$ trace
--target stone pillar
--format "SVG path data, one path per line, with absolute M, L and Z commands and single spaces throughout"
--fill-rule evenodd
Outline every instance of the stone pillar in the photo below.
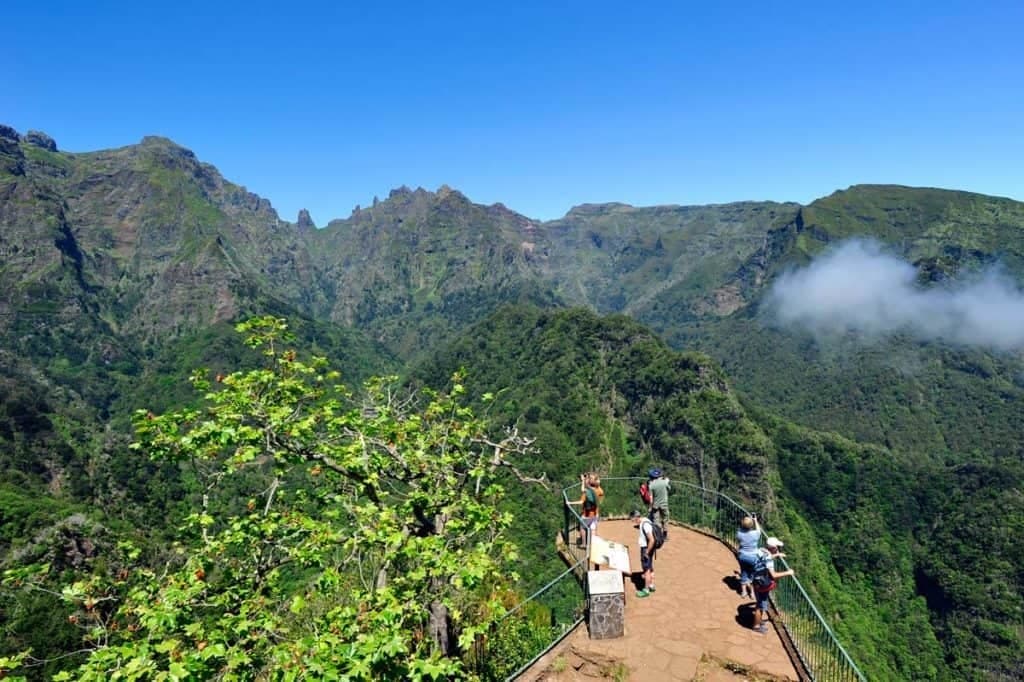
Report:
M 588 607 L 588 625 L 591 639 L 605 639 L 622 637 L 624 633 L 625 597 L 622 573 L 618 571 L 606 570 L 604 571 L 588 571 L 587 580 L 589 600 Z

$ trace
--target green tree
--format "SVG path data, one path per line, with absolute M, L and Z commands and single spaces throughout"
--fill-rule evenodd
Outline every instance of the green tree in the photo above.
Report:
M 456 679 L 473 676 L 462 660 L 475 642 L 504 612 L 499 594 L 516 576 L 508 570 L 517 551 L 502 535 L 512 518 L 496 506 L 504 493 L 495 476 L 497 468 L 512 467 L 505 456 L 528 451 L 530 443 L 511 428 L 496 439 L 459 399 L 463 389 L 457 375 L 450 394 L 426 391 L 411 396 L 396 390 L 394 380 L 372 379 L 359 398 L 342 386 L 323 358 L 301 361 L 287 343 L 287 325 L 278 318 L 257 318 L 238 327 L 266 357 L 265 367 L 208 380 L 202 371 L 192 376 L 195 386 L 206 393 L 204 407 L 158 415 L 142 410 L 136 416 L 137 450 L 152 458 L 187 463 L 200 483 L 201 498 L 165 564 L 159 568 L 137 566 L 137 551 L 126 545 L 117 571 L 69 585 L 62 594 L 79 609 L 70 619 L 87 629 L 88 655 L 73 676 L 81 680 L 214 678 L 219 679 Z M 26 579 L 25 572 L 7 575 L 9 581 Z M 261 492 L 238 496 L 247 485 Z

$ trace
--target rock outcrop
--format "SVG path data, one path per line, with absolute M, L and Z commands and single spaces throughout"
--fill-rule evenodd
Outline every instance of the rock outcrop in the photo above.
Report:
M 45 133 L 40 131 L 30 130 L 25 134 L 24 141 L 35 146 L 40 147 L 52 152 L 57 152 L 57 145 L 54 139 Z
M 21 140 L 19 133 L 12 127 L 0 123 L 0 139 L 11 140 L 9 141 L 17 142 Z
M 297 221 L 297 228 L 301 231 L 315 230 L 316 226 L 312 219 L 308 210 L 304 208 L 299 211 Z

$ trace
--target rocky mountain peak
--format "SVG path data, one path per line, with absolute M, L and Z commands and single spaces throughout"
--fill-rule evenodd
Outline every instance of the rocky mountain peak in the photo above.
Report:
M 0 124 L 0 173 L 7 173 L 18 176 L 24 174 L 24 154 L 19 144 L 21 137 L 17 131 L 12 127 Z
M 52 152 L 57 152 L 57 145 L 54 139 L 45 133 L 40 131 L 33 130 L 29 130 L 24 137 L 25 142 Z
M 11 126 L 0 124 L 0 139 L 4 139 L 16 142 L 20 141 L 21 137 L 17 131 Z
M 199 161 L 193 151 L 176 143 L 171 139 L 159 136 L 146 136 L 139 142 L 139 149 L 162 156 L 185 160 L 190 160 L 198 165 Z
M 308 210 L 304 208 L 299 211 L 297 221 L 297 228 L 301 231 L 315 230 L 316 226 L 312 219 Z
M 634 208 L 629 204 L 618 202 L 607 202 L 603 203 L 586 203 L 572 206 L 565 217 L 572 217 L 595 216 L 619 210 Z

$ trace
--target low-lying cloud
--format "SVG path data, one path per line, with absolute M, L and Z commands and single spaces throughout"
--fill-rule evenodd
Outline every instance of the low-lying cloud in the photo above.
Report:
M 878 242 L 857 239 L 846 242 L 819 257 L 806 267 L 789 272 L 778 279 L 769 295 L 769 305 L 779 323 L 804 327 L 818 334 L 856 333 L 868 339 L 903 332 L 924 340 L 942 340 L 954 343 L 1004 350 L 1024 349 L 1024 291 L 1014 282 L 994 268 L 968 281 L 925 288 L 917 284 L 914 266 L 886 252 Z

